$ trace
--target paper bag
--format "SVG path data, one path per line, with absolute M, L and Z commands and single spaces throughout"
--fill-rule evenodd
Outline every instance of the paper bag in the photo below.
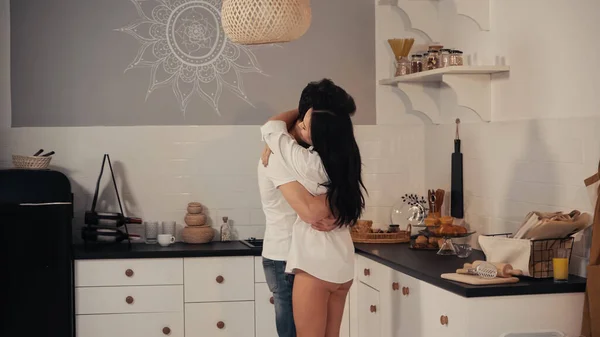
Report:
M 485 236 L 479 236 L 479 243 L 486 257 L 487 261 L 501 262 L 511 264 L 513 268 L 522 270 L 524 276 L 531 276 L 529 270 L 529 265 L 531 254 L 531 241 L 526 239 L 516 239 L 503 237 Z

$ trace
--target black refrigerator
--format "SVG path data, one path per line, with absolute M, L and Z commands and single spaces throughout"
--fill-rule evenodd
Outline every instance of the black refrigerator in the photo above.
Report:
M 75 333 L 74 324 L 74 300 L 73 261 L 71 252 L 73 207 L 70 181 L 62 173 L 50 170 L 0 170 L 0 264 L 0 276 L 2 280 L 0 306 L 0 336 L 73 337 Z

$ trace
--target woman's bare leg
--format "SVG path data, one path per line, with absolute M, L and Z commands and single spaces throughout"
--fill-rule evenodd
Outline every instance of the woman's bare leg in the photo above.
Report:
M 331 288 L 334 284 L 320 280 L 303 271 L 296 271 L 295 276 L 293 290 L 293 297 L 292 301 L 297 337 L 324 337 L 325 335 L 328 318 L 328 304 L 330 295 L 333 289 Z
M 353 281 L 351 280 L 339 286 L 339 288 L 332 293 L 329 298 L 327 316 L 327 323 L 325 337 L 339 337 L 342 320 L 347 296 Z

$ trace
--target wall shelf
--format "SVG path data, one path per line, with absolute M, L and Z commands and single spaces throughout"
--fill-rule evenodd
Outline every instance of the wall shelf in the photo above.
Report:
M 422 112 L 435 124 L 441 124 L 440 110 L 432 97 L 423 91 L 426 86 L 446 84 L 455 92 L 458 104 L 475 112 L 484 121 L 491 122 L 491 86 L 492 74 L 509 73 L 510 66 L 454 66 L 386 79 L 378 81 L 380 85 L 396 86 L 406 94 L 411 101 L 414 110 Z

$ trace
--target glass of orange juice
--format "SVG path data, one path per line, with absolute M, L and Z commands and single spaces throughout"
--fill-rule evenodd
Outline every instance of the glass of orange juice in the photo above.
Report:
M 568 250 L 564 248 L 560 248 L 556 250 L 556 254 L 553 259 L 553 264 L 554 282 L 561 283 L 568 282 L 569 268 L 569 263 Z

